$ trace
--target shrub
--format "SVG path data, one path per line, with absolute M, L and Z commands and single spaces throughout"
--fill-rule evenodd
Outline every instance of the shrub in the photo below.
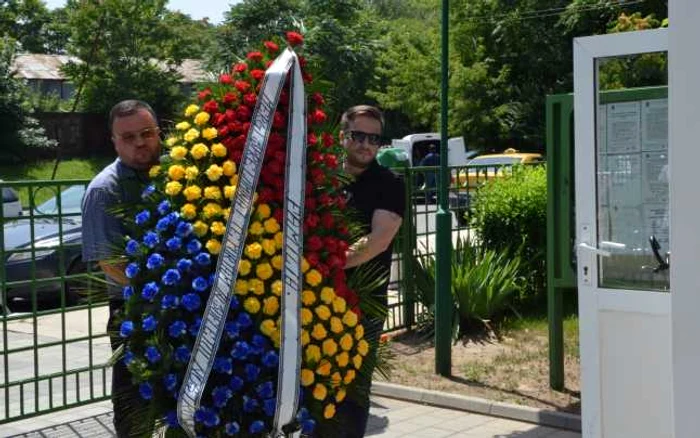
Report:
M 522 243 L 524 258 L 529 261 L 526 267 L 529 271 L 530 287 L 536 293 L 543 291 L 546 274 L 545 270 L 546 238 L 547 179 L 545 166 L 516 166 L 511 175 L 492 179 L 477 191 L 473 200 L 472 223 L 485 247 L 496 249 L 503 249 Z

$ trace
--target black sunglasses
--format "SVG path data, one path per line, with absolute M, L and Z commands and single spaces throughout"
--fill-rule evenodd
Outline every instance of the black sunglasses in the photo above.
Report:
M 380 134 L 376 134 L 366 133 L 361 131 L 351 130 L 346 133 L 349 139 L 355 142 L 360 143 L 364 143 L 366 139 L 370 145 L 377 146 L 381 144 L 383 138 Z

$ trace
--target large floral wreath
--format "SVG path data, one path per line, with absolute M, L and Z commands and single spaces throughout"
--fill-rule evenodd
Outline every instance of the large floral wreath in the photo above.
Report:
M 149 400 L 149 416 L 174 431 L 179 429 L 176 411 L 177 397 L 210 291 L 232 199 L 237 189 L 238 169 L 256 101 L 266 68 L 278 54 L 280 42 L 266 41 L 262 50 L 253 52 L 210 86 L 199 93 L 165 141 L 169 158 L 149 171 L 152 181 L 143 194 L 143 203 L 132 218 L 134 227 L 124 249 L 129 260 L 126 273 L 131 282 L 123 291 L 126 304 L 119 335 L 126 340 L 122 359 L 130 371 L 143 399 Z M 288 95 L 285 88 L 274 117 L 237 280 L 233 289 L 225 329 L 200 407 L 195 416 L 197 434 L 205 436 L 262 436 L 269 433 L 276 408 L 276 389 L 279 360 L 282 229 Z M 332 422 L 338 405 L 344 401 L 358 374 L 368 367 L 365 359 L 371 347 L 364 337 L 357 292 L 349 289 L 343 268 L 350 235 L 338 161 L 341 149 L 331 134 L 320 129 L 327 124 L 323 96 L 314 92 L 308 102 L 307 175 L 305 199 L 302 311 L 302 402 L 297 418 L 304 432 L 311 432 L 318 424 Z M 288 32 L 287 43 L 298 50 L 303 40 L 298 33 Z M 312 82 L 303 57 L 299 57 L 305 83 Z

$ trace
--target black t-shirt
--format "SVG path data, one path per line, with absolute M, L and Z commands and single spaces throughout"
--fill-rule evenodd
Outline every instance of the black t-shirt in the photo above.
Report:
M 401 177 L 374 161 L 364 172 L 357 176 L 355 180 L 346 187 L 347 205 L 358 213 L 355 217 L 366 230 L 367 235 L 371 230 L 371 224 L 373 215 L 376 210 L 386 210 L 403 217 L 405 209 L 405 192 L 404 183 Z M 392 244 L 386 250 L 367 263 L 371 264 L 378 263 L 384 275 L 388 278 L 390 270 L 393 248 Z M 388 282 L 381 287 L 373 291 L 373 295 L 386 305 L 386 296 Z M 351 275 L 354 269 L 349 269 L 346 274 Z

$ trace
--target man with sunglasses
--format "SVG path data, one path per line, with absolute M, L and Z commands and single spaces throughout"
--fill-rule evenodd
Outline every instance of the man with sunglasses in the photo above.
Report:
M 119 328 L 115 326 L 115 317 L 123 308 L 124 304 L 122 288 L 129 282 L 124 273 L 125 263 L 115 262 L 114 257 L 120 254 L 126 232 L 123 221 L 114 214 L 114 208 L 140 202 L 140 196 L 148 181 L 148 169 L 158 163 L 160 151 L 160 134 L 155 113 L 147 103 L 137 100 L 125 100 L 115 105 L 110 112 L 108 124 L 117 156 L 116 160 L 101 171 L 89 184 L 82 202 L 82 257 L 85 262 L 97 262 L 106 275 L 110 314 L 108 325 L 112 349 L 116 350 L 122 342 L 119 336 Z M 136 423 L 135 414 L 146 407 L 138 391 L 138 387 L 132 384 L 130 374 L 120 359 L 114 365 L 112 371 L 112 400 L 114 411 L 114 424 L 118 438 L 149 435 L 150 425 Z
M 348 277 L 356 268 L 376 271 L 384 281 L 372 292 L 372 296 L 386 308 L 388 283 L 392 256 L 392 243 L 401 225 L 405 207 L 405 192 L 403 180 L 376 161 L 377 152 L 381 145 L 384 126 L 384 117 L 381 111 L 374 106 L 360 105 L 348 109 L 341 117 L 340 140 L 346 152 L 344 170 L 355 178 L 346 188 L 348 207 L 358 212 L 361 225 L 365 227 L 366 235 L 348 249 L 346 266 Z M 371 351 L 366 360 L 357 382 L 359 399 L 348 398 L 341 406 L 338 413 L 341 424 L 339 437 L 358 438 L 364 436 L 369 414 L 369 392 L 376 351 Z M 371 345 L 377 345 L 384 323 L 384 319 L 362 320 L 365 330 L 365 337 Z

